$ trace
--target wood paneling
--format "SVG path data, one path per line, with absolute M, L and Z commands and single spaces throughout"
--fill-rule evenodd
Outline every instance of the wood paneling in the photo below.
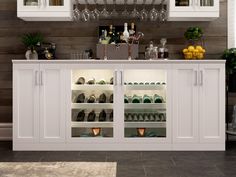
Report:
M 124 20 L 105 21 L 97 23 L 85 23 L 63 22 L 26 22 L 16 18 L 16 0 L 0 0 L 0 122 L 12 122 L 12 64 L 10 60 L 24 58 L 25 49 L 21 42 L 20 36 L 25 33 L 40 31 L 44 35 L 46 40 L 57 43 L 57 57 L 65 59 L 70 57 L 71 52 L 79 51 L 90 48 L 95 50 L 95 43 L 97 43 L 97 30 L 99 25 L 108 25 L 112 23 L 115 25 L 120 25 L 124 23 Z M 171 58 L 182 58 L 181 51 L 186 45 L 183 35 L 187 27 L 192 26 L 198 26 L 202 27 L 205 34 L 204 40 L 207 53 L 207 58 L 220 58 L 223 50 L 227 47 L 227 2 L 225 0 L 221 3 L 220 18 L 211 22 L 168 22 L 164 24 L 146 23 L 137 22 L 137 29 L 145 34 L 145 38 L 141 42 L 140 49 L 143 53 L 145 47 L 151 39 L 157 44 L 161 38 L 165 36 L 168 40 L 168 44 Z

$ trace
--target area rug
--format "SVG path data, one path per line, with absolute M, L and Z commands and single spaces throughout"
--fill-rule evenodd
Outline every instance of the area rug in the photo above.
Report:
M 0 177 L 116 177 L 116 170 L 117 164 L 114 162 L 5 162 L 7 163 L 2 162 L 1 164 L 0 162 Z

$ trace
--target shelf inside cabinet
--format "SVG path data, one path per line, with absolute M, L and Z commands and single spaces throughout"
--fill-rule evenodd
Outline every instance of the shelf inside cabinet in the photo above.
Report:
M 166 108 L 166 103 L 126 103 L 125 105 L 125 109 L 152 109 L 165 110 Z
M 71 126 L 74 128 L 80 128 L 78 127 L 85 128 L 90 128 L 94 127 L 105 128 L 112 128 L 113 126 L 113 122 L 77 122 L 73 121 L 72 123 L 71 121 Z
M 72 109 L 112 109 L 113 107 L 113 103 L 72 103 L 71 106 Z
M 125 122 L 125 128 L 166 128 L 166 122 Z
M 125 89 L 128 90 L 161 90 L 165 89 L 165 85 L 125 85 Z
M 105 84 L 107 85 L 101 85 L 97 84 L 91 85 L 86 84 L 82 85 L 73 84 L 71 88 L 73 89 L 71 90 L 113 90 L 113 85 Z

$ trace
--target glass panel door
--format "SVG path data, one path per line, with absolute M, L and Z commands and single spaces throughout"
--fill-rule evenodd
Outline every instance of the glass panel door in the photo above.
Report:
M 30 6 L 28 7 L 33 6 L 39 6 L 39 2 L 40 4 L 39 0 L 24 0 L 23 2 L 25 7 L 26 6 Z
M 179 7 L 184 6 L 190 6 L 190 0 L 175 0 L 175 6 Z
M 163 70 L 124 70 L 124 110 L 124 123 L 125 127 L 124 130 L 124 134 L 125 138 L 167 138 L 166 125 L 167 116 L 166 111 L 166 103 L 167 71 Z
M 214 0 L 200 0 L 200 6 L 203 7 L 213 7 L 214 5 Z
M 64 6 L 64 0 L 49 0 L 49 6 Z
M 72 94 L 71 103 L 71 138 L 109 138 L 113 137 L 113 93 L 114 89 L 113 84 L 113 70 L 99 70 L 93 69 L 87 70 L 73 70 L 72 75 L 71 96 Z

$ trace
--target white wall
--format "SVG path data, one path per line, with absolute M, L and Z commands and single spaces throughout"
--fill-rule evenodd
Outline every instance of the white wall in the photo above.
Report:
M 228 0 L 228 48 L 236 47 L 236 0 Z

